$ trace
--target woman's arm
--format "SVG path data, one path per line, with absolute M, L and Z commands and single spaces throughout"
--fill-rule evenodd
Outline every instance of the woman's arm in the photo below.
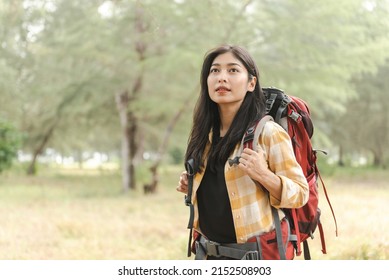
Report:
M 307 202 L 309 194 L 309 189 L 308 184 L 301 168 L 296 160 L 290 138 L 286 131 L 276 123 L 270 121 L 266 123 L 263 131 L 258 140 L 258 152 L 248 149 L 244 149 L 240 161 L 239 167 L 247 173 L 251 178 L 259 183 L 270 192 L 271 204 L 276 207 L 283 208 L 295 208 L 303 206 Z

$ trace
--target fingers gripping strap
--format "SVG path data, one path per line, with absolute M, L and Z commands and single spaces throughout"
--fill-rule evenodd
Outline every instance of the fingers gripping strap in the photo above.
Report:
M 255 151 L 257 151 L 257 147 L 259 135 L 260 135 L 264 127 L 266 122 L 274 119 L 269 115 L 265 115 L 263 118 L 252 125 L 248 128 L 243 137 L 237 153 L 237 156 L 228 160 L 230 166 L 236 165 L 239 164 L 239 160 L 240 156 L 242 153 L 244 148 L 249 148 Z

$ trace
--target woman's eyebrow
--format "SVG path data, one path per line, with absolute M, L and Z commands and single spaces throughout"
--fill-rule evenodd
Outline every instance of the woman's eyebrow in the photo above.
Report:
M 227 66 L 237 66 L 242 67 L 239 63 L 227 63 Z M 221 66 L 221 64 L 219 63 L 213 63 L 212 66 Z

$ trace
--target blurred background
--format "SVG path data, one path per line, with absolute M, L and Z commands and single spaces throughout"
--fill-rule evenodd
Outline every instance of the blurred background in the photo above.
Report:
M 192 118 L 192 113 L 199 91 L 200 68 L 206 51 L 223 43 L 245 46 L 253 55 L 260 69 L 261 85 L 277 87 L 308 102 L 315 127 L 313 141 L 315 148 L 326 151 L 327 155 L 319 155 L 319 164 L 338 223 L 339 235 L 335 236 L 335 226 L 325 195 L 321 197 L 322 216 L 328 242 L 328 255 L 312 248 L 314 259 L 389 259 L 389 218 L 385 215 L 389 194 L 389 15 L 389 0 L 330 0 L 323 2 L 312 0 L 227 0 L 223 1 L 201 0 L 1 0 L 0 7 L 0 259 L 186 259 L 187 223 L 189 212 L 184 204 L 182 195 L 175 191 L 179 175 L 184 168 L 183 160 Z

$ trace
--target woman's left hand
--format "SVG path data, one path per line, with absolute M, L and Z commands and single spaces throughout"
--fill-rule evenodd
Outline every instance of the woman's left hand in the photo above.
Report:
M 282 183 L 280 177 L 278 176 L 270 170 L 264 152 L 260 150 L 256 152 L 248 148 L 245 148 L 242 153 L 240 158 L 238 167 L 242 169 L 250 178 L 257 182 L 270 192 L 269 193 L 278 200 L 281 200 L 282 190 Z
M 268 172 L 268 164 L 266 160 L 264 152 L 261 149 L 257 152 L 251 149 L 247 148 L 246 147 L 243 151 L 239 160 L 239 165 L 238 165 L 243 171 L 247 173 L 248 176 L 255 180 L 260 181 L 259 179 L 267 172 Z

